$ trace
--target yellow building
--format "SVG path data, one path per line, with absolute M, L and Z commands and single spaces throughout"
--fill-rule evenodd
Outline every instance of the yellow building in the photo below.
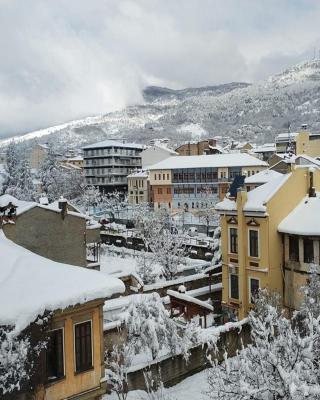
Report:
M 106 390 L 103 383 L 104 373 L 103 308 L 105 299 L 124 291 L 124 285 L 120 280 L 102 273 L 55 262 L 33 253 L 17 245 L 5 237 L 3 232 L 0 228 L 1 268 L 5 280 L 0 281 L 0 303 L 6 306 L 0 308 L 0 325 L 11 327 L 23 338 L 25 334 L 33 340 L 39 340 L 39 329 L 38 318 L 49 315 L 49 322 L 46 330 L 48 341 L 37 362 L 37 374 L 32 377 L 32 386 L 27 382 L 15 393 L 13 398 L 21 400 L 33 395 L 36 400 L 60 400 L 64 399 L 83 400 L 98 400 Z M 5 218 L 10 218 L 9 213 Z
M 128 175 L 127 179 L 128 181 L 128 203 L 134 205 L 152 202 L 152 199 L 150 195 L 149 172 L 144 170 L 140 170 Z
M 279 225 L 295 208 L 305 197 L 309 192 L 311 174 L 316 190 L 320 189 L 320 173 L 318 169 L 314 171 L 307 166 L 298 166 L 291 173 L 279 176 L 249 192 L 242 188 L 238 190 L 236 199 L 225 199 L 216 205 L 216 209 L 221 217 L 221 234 L 223 269 L 222 279 L 223 289 L 222 300 L 225 319 L 244 318 L 253 305 L 252 297 L 259 288 L 268 288 L 279 293 L 283 296 L 284 292 L 284 248 L 281 235 L 278 230 Z
M 302 125 L 302 130 L 299 132 L 291 133 L 293 132 L 278 134 L 275 140 L 276 142 L 276 153 L 284 153 L 291 152 L 297 155 L 301 155 L 305 154 L 312 157 L 320 157 L 320 134 L 313 134 L 306 131 L 307 127 Z
M 76 167 L 80 169 L 83 169 L 84 165 L 84 160 L 82 156 L 80 155 L 72 157 L 70 157 L 65 159 L 61 162 L 63 165 Z
M 38 170 L 43 162 L 47 156 L 48 152 L 48 145 L 44 144 L 37 144 L 32 150 L 30 156 L 30 165 L 31 169 L 36 169 Z

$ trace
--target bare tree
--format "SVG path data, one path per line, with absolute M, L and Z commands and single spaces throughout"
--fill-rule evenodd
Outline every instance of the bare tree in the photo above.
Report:
M 123 345 L 115 346 L 109 355 L 107 351 L 105 354 L 106 372 L 107 382 L 110 386 L 111 390 L 116 394 L 119 400 L 126 400 L 128 393 L 128 380 L 127 375 L 128 369 L 131 364 L 131 353 L 128 343 Z
M 152 218 L 145 227 L 144 236 L 144 240 L 147 248 L 151 250 L 154 256 L 156 262 L 160 264 L 163 276 L 168 280 L 174 279 L 178 272 L 178 265 L 184 262 L 184 258 L 187 253 L 184 238 L 172 232 L 169 214 L 161 213 Z

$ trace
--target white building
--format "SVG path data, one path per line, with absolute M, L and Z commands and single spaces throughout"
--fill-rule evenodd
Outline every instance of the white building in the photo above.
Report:
M 111 140 L 107 140 L 102 142 L 92 144 L 84 147 L 84 167 L 86 180 L 88 184 L 96 186 L 103 191 L 108 192 L 116 190 L 121 191 L 127 191 L 127 177 L 133 170 L 141 168 L 141 153 L 144 148 L 144 145 Z
M 141 155 L 142 163 L 142 169 L 146 169 L 152 165 L 164 160 L 170 157 L 175 156 L 179 156 L 179 154 L 165 145 L 160 143 L 158 143 L 153 145 L 142 151 Z

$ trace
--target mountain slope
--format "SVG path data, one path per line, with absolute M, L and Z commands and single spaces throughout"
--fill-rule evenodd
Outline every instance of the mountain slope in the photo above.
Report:
M 298 129 L 302 123 L 307 123 L 312 131 L 320 131 L 320 60 L 314 60 L 297 65 L 264 81 L 250 85 L 246 83 L 232 83 L 223 85 L 177 90 L 155 87 L 149 87 L 144 90 L 145 103 L 128 107 L 123 110 L 65 124 L 19 137 L 19 140 L 29 140 L 38 137 L 40 141 L 54 141 L 62 146 L 79 147 L 87 143 L 91 143 L 110 137 L 117 138 L 124 137 L 137 142 L 146 142 L 152 138 L 163 137 L 170 137 L 173 145 L 185 140 L 202 136 L 214 136 L 219 135 L 262 142 L 273 140 L 274 135 L 287 128 L 290 122 L 292 129 Z M 9 142 L 1 141 L 1 146 Z

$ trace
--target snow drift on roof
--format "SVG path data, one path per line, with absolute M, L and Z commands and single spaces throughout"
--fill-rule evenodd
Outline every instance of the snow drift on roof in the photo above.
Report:
M 104 141 L 85 146 L 83 149 L 91 149 L 105 147 L 118 147 L 127 148 L 140 149 L 144 149 L 145 147 L 145 145 L 133 143 L 124 143 L 120 141 L 110 140 L 106 140 Z
M 43 315 L 45 311 L 52 311 L 69 307 L 78 304 L 82 304 L 95 299 L 110 297 L 114 294 L 124 292 L 124 285 L 119 279 L 94 271 L 83 268 L 55 262 L 33 253 L 7 239 L 1 229 L 0 231 L 1 266 L 0 271 L 0 325 L 13 325 L 18 333 L 24 329 L 40 315 Z
M 299 235 L 308 236 L 320 236 L 320 193 L 316 193 L 316 197 L 310 197 L 306 196 L 292 212 L 279 224 L 278 229 L 279 232 Z
M 215 205 L 215 210 L 220 211 L 237 211 L 236 202 L 225 197 L 223 200 Z
M 261 186 L 247 193 L 247 201 L 244 206 L 244 211 L 265 212 L 266 210 L 266 204 L 273 196 L 282 186 L 287 180 L 291 176 L 291 172 L 290 174 L 284 175 L 280 174 L 280 176 L 275 178 Z
M 245 178 L 245 183 L 248 184 L 253 184 L 266 183 L 282 175 L 278 172 L 274 170 L 266 169 L 256 174 L 249 176 Z
M 188 168 L 223 167 L 230 167 L 263 166 L 269 166 L 266 162 L 260 160 L 246 153 L 230 153 L 226 154 L 205 155 L 195 156 L 183 156 L 171 157 L 149 167 L 150 170 L 165 169 Z

